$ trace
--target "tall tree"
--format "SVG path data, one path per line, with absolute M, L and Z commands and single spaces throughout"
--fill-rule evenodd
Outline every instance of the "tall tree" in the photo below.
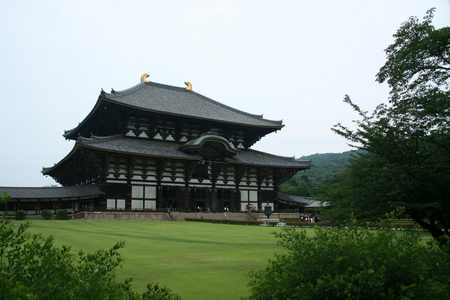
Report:
M 430 9 L 421 23 L 416 17 L 412 17 L 402 25 L 394 36 L 396 41 L 386 49 L 387 61 L 376 76 L 379 83 L 387 82 L 390 88 L 389 104 L 381 104 L 370 114 L 362 110 L 346 96 L 344 102 L 348 103 L 361 116 L 355 130 L 338 123 L 333 130 L 350 141 L 352 145 L 368 152 L 359 155 L 350 164 L 347 184 L 348 190 L 343 197 L 328 199 L 334 207 L 339 208 L 344 204 L 359 216 L 369 216 L 376 217 L 395 207 L 404 207 L 407 214 L 443 244 L 450 236 L 450 51 L 450 27 L 435 29 L 432 22 L 435 9 Z

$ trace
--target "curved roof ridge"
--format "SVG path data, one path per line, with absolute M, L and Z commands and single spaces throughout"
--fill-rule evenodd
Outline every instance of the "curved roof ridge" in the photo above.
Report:
M 234 112 L 242 115 L 256 119 L 262 120 L 275 125 L 279 126 L 283 126 L 282 120 L 274 120 L 264 119 L 262 115 L 257 114 L 253 114 L 237 109 L 219 102 L 201 94 L 191 90 L 187 90 L 186 88 L 182 87 L 173 86 L 155 82 L 142 82 L 132 87 L 121 91 L 115 91 L 113 88 L 111 93 L 109 93 L 102 91 L 101 96 L 105 97 L 104 98 L 112 100 L 116 102 L 120 102 L 125 103 L 117 99 L 113 98 L 121 97 L 129 95 L 146 87 L 152 86 L 163 89 L 173 90 L 178 92 L 185 93 L 193 94 L 200 98 L 213 104 Z
M 303 169 L 312 167 L 314 165 L 309 161 L 299 161 L 292 158 L 294 157 L 286 157 L 273 154 L 252 149 L 247 149 L 249 150 L 242 151 L 236 156 L 232 158 L 226 159 L 229 163 L 266 165 L 274 165 L 274 163 L 277 165 L 283 165 L 287 167 L 298 167 Z
M 123 134 L 112 135 L 106 136 L 98 136 L 91 134 L 92 135 L 88 138 L 89 137 L 84 137 L 80 135 L 78 136 L 77 141 L 84 143 L 100 142 L 105 142 L 117 139 L 123 137 Z
M 123 90 L 117 91 L 112 88 L 110 93 L 108 93 L 102 90 L 101 94 L 104 95 L 109 95 L 107 94 L 116 95 L 125 95 L 137 90 L 149 83 L 146 82 L 141 82 L 129 88 L 127 88 Z
M 78 147 L 78 143 L 75 143 L 75 144 L 71 151 L 62 159 L 57 163 L 50 167 L 43 167 L 41 173 L 44 175 L 48 175 L 49 172 L 55 169 L 60 165 L 62 164 L 72 156 L 76 151 Z
M 275 157 L 288 160 L 291 161 L 297 161 L 295 158 L 295 156 L 281 156 L 265 152 L 253 149 L 249 149 L 246 151 L 252 151 L 269 156 Z M 307 160 L 303 160 L 306 162 L 307 162 Z M 301 162 L 299 159 L 298 161 Z M 310 159 L 309 161 L 311 161 Z
M 70 153 L 52 167 L 48 168 L 43 168 L 42 174 L 53 176 L 51 172 L 60 167 L 81 149 L 86 149 L 94 151 L 99 151 L 113 154 L 115 153 L 134 156 L 151 157 L 199 161 L 203 158 L 198 155 L 184 152 L 179 150 L 179 144 L 174 142 L 131 138 L 124 136 L 111 136 L 111 139 L 95 140 L 91 138 L 81 138 L 76 142 L 74 147 Z M 234 156 L 226 158 L 223 161 L 233 164 L 239 164 L 252 166 L 273 167 L 283 167 L 300 170 L 309 168 L 313 166 L 310 161 L 297 161 L 292 159 L 292 157 L 285 157 L 251 149 L 247 150 L 241 150 Z
M 223 137 L 213 133 L 205 133 L 200 136 L 201 137 L 195 138 L 193 139 L 181 145 L 180 145 L 178 149 L 182 151 L 188 151 L 188 152 L 192 149 L 196 149 L 203 148 L 206 142 L 210 142 L 219 143 L 225 146 L 225 148 L 229 155 L 233 156 L 240 152 L 240 150 L 236 149 L 227 139 Z
M 204 99 L 214 103 L 225 108 L 227 108 L 238 113 L 239 113 L 259 119 L 271 122 L 277 123 L 278 125 L 282 125 L 282 120 L 274 120 L 264 119 L 263 117 L 263 113 L 262 115 L 254 114 L 249 113 L 232 107 L 207 97 L 201 94 L 194 92 L 196 91 L 191 91 L 199 96 L 204 98 Z

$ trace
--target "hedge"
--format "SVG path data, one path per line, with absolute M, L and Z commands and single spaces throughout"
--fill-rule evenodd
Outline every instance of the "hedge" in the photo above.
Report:
M 191 218 L 186 218 L 185 221 L 197 222 L 201 222 L 221 224 L 246 225 L 256 226 L 260 226 L 264 224 L 264 221 L 244 220 L 235 220 L 213 219 L 209 219 L 201 218 L 203 219 Z M 331 225 L 324 222 L 306 223 L 308 222 L 293 222 L 285 221 L 281 220 L 280 223 L 284 223 L 288 227 L 308 228 L 312 228 L 316 226 L 322 227 L 326 226 L 333 227 L 337 226 L 329 226 Z M 393 224 L 393 229 L 400 230 L 414 229 L 418 225 L 407 223 L 405 224 Z M 368 229 L 385 229 L 386 225 L 379 223 L 374 223 L 367 226 Z M 267 226 L 272 226 L 274 227 L 278 225 L 278 222 L 269 222 Z
M 213 219 L 207 219 L 201 218 L 203 219 L 191 218 L 186 218 L 185 221 L 200 222 L 212 223 L 221 224 L 245 225 L 261 226 L 265 223 L 263 221 L 245 220 L 235 220 Z M 325 223 L 317 223 L 295 222 L 282 222 L 282 221 L 279 223 L 285 223 L 286 226 L 295 227 L 313 227 L 316 225 L 322 225 Z M 271 226 L 277 226 L 279 222 L 269 222 L 268 225 Z

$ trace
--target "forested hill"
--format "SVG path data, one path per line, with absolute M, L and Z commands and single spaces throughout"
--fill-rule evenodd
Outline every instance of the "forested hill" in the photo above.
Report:
M 307 156 L 300 157 L 298 160 L 310 160 L 314 166 L 308 170 L 299 172 L 290 179 L 280 186 L 280 192 L 284 194 L 303 196 L 310 196 L 314 194 L 313 189 L 326 181 L 327 178 L 331 178 L 340 171 L 344 169 L 349 162 L 349 160 L 354 154 L 354 150 L 341 153 L 336 153 L 314 154 Z
M 322 183 L 327 178 L 335 174 L 341 170 L 344 169 L 352 155 L 354 154 L 354 150 L 341 153 L 336 153 L 314 154 L 307 156 L 300 157 L 298 160 L 311 160 L 312 164 L 314 165 L 311 169 L 297 173 L 293 178 L 299 182 L 302 176 L 307 176 L 309 180 L 314 183 Z
M 314 166 L 308 170 L 299 172 L 280 186 L 280 192 L 284 194 L 303 196 L 310 196 L 315 193 L 311 190 L 318 186 L 322 183 L 324 183 L 327 179 L 332 177 L 340 171 L 344 169 L 348 163 L 350 158 L 354 155 L 354 150 L 341 153 L 336 153 L 314 154 L 298 158 L 298 160 L 310 160 Z

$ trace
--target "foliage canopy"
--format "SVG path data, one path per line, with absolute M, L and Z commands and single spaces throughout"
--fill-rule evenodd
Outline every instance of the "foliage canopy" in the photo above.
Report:
M 341 228 L 315 228 L 315 236 L 308 235 L 304 229 L 285 228 L 281 233 L 274 234 L 279 238 L 278 244 L 287 250 L 287 254 L 277 254 L 265 269 L 250 273 L 249 292 L 248 299 L 413 299 L 447 299 L 450 295 L 450 261 L 448 255 L 441 250 L 435 241 L 431 240 L 427 243 L 420 242 L 418 230 L 399 233 L 388 228 L 381 230 L 365 230 L 358 227 L 356 220 L 352 219 Z
M 321 184 L 333 181 L 336 174 L 344 170 L 349 162 L 349 160 L 354 153 L 354 150 L 341 153 L 320 153 L 300 157 L 299 160 L 310 160 L 315 166 L 305 172 L 301 171 L 296 174 L 290 179 L 283 183 L 280 187 L 280 193 L 291 195 L 302 196 L 308 197 L 309 196 L 314 196 L 320 188 Z

